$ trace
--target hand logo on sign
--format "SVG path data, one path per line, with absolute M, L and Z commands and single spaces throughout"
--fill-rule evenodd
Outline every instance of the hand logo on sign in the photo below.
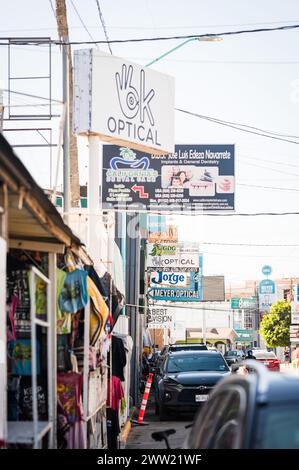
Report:
M 127 70 L 127 66 L 123 63 L 121 76 L 117 71 L 116 76 L 116 80 L 118 96 L 120 105 L 123 113 L 126 117 L 130 119 L 134 118 L 137 114 L 139 110 L 139 95 L 135 87 L 132 86 L 131 81 L 132 83 L 133 67 L 130 65 Z
M 133 66 L 131 65 L 128 67 L 123 63 L 121 75 L 117 72 L 116 75 L 116 82 L 119 101 L 123 114 L 129 119 L 133 119 L 138 113 L 140 110 L 140 119 L 143 124 L 145 117 L 146 112 L 151 125 L 154 126 L 154 118 L 150 107 L 150 103 L 156 92 L 152 88 L 146 95 L 145 78 L 145 72 L 142 68 L 140 72 L 140 94 L 132 84 Z

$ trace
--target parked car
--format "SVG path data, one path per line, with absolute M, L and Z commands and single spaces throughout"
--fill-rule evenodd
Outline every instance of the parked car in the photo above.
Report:
M 245 360 L 245 353 L 241 350 L 230 350 L 225 352 L 224 357 L 226 361 L 228 364 L 229 365 L 241 363 Z
M 299 449 L 299 374 L 283 374 L 272 372 L 256 360 L 247 361 L 248 368 L 255 372 L 246 376 L 233 374 L 219 383 L 213 391 L 209 399 L 200 410 L 182 448 L 189 449 Z
M 253 355 L 257 361 L 261 362 L 262 363 L 266 366 L 267 366 L 269 370 L 278 372 L 279 370 L 280 372 L 280 362 L 277 357 L 273 351 L 269 351 L 266 349 L 258 349 L 256 348 L 252 350 Z
M 156 412 L 160 417 L 161 421 L 167 418 L 170 411 L 174 411 L 178 412 L 182 411 L 191 412 L 196 410 L 199 405 L 207 400 L 209 394 L 219 380 L 230 374 L 230 370 L 221 353 L 212 351 L 201 351 L 194 350 L 190 351 L 168 352 L 162 363 L 156 371 L 154 385 L 155 390 Z
M 165 357 L 167 353 L 172 352 L 182 351 L 195 350 L 208 350 L 208 346 L 204 343 L 177 343 L 179 344 L 166 345 L 162 348 L 161 352 L 157 359 L 156 364 L 157 365 L 162 362 Z

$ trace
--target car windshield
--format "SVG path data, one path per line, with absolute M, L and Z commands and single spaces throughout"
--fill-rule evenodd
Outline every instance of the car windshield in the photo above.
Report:
M 184 356 L 177 357 L 173 356 L 170 356 L 167 365 L 167 373 L 173 373 L 199 371 L 228 371 L 229 369 L 226 364 L 223 358 L 219 355 L 207 355 L 203 356 L 199 355 L 188 355 Z
M 225 354 L 225 356 L 235 356 L 239 353 L 236 351 L 227 351 Z
M 270 407 L 261 411 L 259 418 L 260 428 L 260 432 L 255 444 L 255 448 L 266 449 L 299 449 L 299 422 L 298 418 L 299 414 L 299 404 L 290 403 L 289 405 Z

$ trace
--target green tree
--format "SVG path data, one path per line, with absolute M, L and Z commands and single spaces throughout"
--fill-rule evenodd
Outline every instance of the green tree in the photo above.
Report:
M 277 302 L 271 306 L 269 313 L 264 316 L 261 322 L 260 328 L 260 332 L 265 342 L 267 347 L 281 347 L 288 346 L 290 342 L 290 333 L 289 333 L 291 321 L 291 305 L 287 301 L 283 300 Z

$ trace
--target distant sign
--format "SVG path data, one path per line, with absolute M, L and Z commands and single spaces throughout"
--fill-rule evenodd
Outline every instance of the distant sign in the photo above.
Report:
M 262 294 L 274 294 L 275 292 L 275 285 L 274 281 L 267 279 L 263 280 L 259 283 L 259 293 Z
M 148 218 L 148 235 L 147 239 L 149 243 L 160 242 L 168 242 L 172 243 L 178 241 L 178 226 L 174 224 L 167 223 L 166 216 L 159 215 L 155 216 L 150 215 Z
M 166 154 L 174 151 L 174 79 L 167 75 L 111 55 L 96 49 L 74 51 L 74 133 L 81 135 L 96 134 L 103 140 L 119 145 L 128 145 L 134 148 L 145 152 L 157 154 Z
M 103 145 L 102 199 L 104 208 L 115 208 L 141 210 L 181 211 L 185 210 L 214 211 L 233 211 L 235 207 L 234 200 L 235 185 L 234 168 L 235 149 L 233 145 L 175 145 L 175 153 L 166 155 L 150 155 L 124 147 L 119 147 L 112 145 Z
M 202 281 L 203 301 L 224 301 L 225 299 L 225 283 L 224 276 L 202 276 Z
M 262 273 L 266 276 L 270 275 L 272 272 L 272 267 L 268 265 L 264 265 L 266 266 L 263 266 L 262 271 Z
M 294 301 L 292 301 L 291 304 L 291 323 L 294 324 L 299 324 L 299 303 Z
M 166 329 L 171 327 L 172 325 L 172 314 L 168 312 L 168 310 L 169 309 L 160 307 L 156 306 L 158 307 L 150 307 L 147 322 L 148 320 L 148 328 Z
M 275 303 L 277 299 L 277 295 L 275 294 L 259 294 L 259 311 L 262 313 L 267 313 L 269 312 L 272 305 L 273 304 Z
M 233 341 L 238 342 L 249 343 L 253 341 L 253 336 L 254 332 L 253 330 L 241 329 L 235 329 L 235 330 L 238 335 L 238 337 Z
M 174 272 L 176 273 L 159 271 L 157 272 L 150 272 L 150 286 L 155 286 L 157 287 L 162 285 L 172 287 L 189 287 L 192 282 L 192 275 L 194 275 L 194 272 Z
M 232 298 L 231 301 L 231 308 L 234 309 L 257 309 L 258 307 L 258 298 L 256 297 L 250 297 L 248 298 Z
M 150 299 L 160 300 L 181 301 L 199 301 L 203 300 L 202 277 L 202 256 L 197 254 L 198 262 L 198 267 L 195 269 L 189 269 L 185 271 L 180 268 L 175 271 L 167 271 L 157 268 L 156 271 L 148 271 L 149 283 L 148 295 Z
M 298 285 L 294 285 L 293 288 L 293 298 L 294 302 L 295 302 L 299 303 L 299 285 L 297 284 Z
M 155 244 L 147 243 L 147 271 L 155 271 L 159 268 L 164 271 L 170 271 L 174 272 L 181 271 L 194 271 L 198 269 L 200 265 L 199 252 L 199 244 L 195 245 L 191 251 L 190 246 L 183 243 L 153 243 Z

